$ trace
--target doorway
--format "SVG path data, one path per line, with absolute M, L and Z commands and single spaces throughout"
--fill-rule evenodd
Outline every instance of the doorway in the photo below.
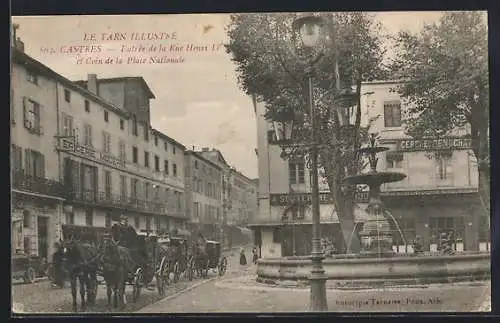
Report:
M 38 219 L 37 229 L 38 233 L 38 256 L 43 258 L 48 259 L 48 226 L 49 218 L 47 217 L 39 216 Z

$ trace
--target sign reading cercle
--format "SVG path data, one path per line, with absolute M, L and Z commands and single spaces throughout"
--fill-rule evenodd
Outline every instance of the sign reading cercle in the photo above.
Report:
M 427 139 L 404 139 L 399 141 L 399 151 L 427 151 L 449 149 L 459 149 L 463 150 L 471 148 L 471 138 L 456 138 L 449 137 L 451 138 Z

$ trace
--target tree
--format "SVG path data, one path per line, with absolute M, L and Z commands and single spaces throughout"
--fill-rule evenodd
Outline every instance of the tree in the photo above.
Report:
M 353 211 L 355 187 L 346 187 L 341 182 L 346 176 L 355 174 L 360 170 L 361 162 L 355 151 L 361 144 L 366 136 L 367 129 L 361 127 L 360 93 L 362 81 L 377 79 L 385 77 L 381 62 L 384 52 L 381 45 L 380 26 L 374 23 L 370 16 L 357 12 L 353 13 L 321 13 L 325 19 L 326 40 L 322 47 L 324 56 L 316 65 L 313 81 L 314 87 L 313 99 L 317 111 L 319 140 L 319 165 L 324 171 L 335 205 L 346 245 L 348 239 L 352 238 L 352 251 L 359 249 L 360 244 L 355 236 L 351 237 L 355 227 Z M 306 78 L 306 64 L 297 53 L 293 40 L 292 23 L 296 17 L 294 13 L 235 14 L 231 16 L 231 21 L 227 29 L 230 40 L 226 47 L 236 65 L 239 84 L 247 94 L 256 96 L 257 100 L 266 104 L 266 119 L 273 121 L 285 114 L 291 115 L 295 118 L 294 142 L 308 144 L 310 136 L 310 116 L 307 111 L 308 93 Z M 339 125 L 339 115 L 334 105 L 334 101 L 342 87 L 355 85 L 357 99 L 353 115 L 356 125 L 348 131 Z M 303 145 L 284 155 L 285 159 L 291 155 L 307 155 L 307 145 Z
M 406 81 L 395 89 L 409 104 L 410 108 L 406 119 L 408 134 L 416 138 L 445 136 L 457 129 L 470 126 L 471 149 L 476 159 L 479 176 L 479 194 L 485 211 L 489 216 L 489 182 L 490 178 L 489 155 L 489 87 L 488 58 L 486 15 L 479 12 L 450 12 L 444 14 L 437 23 L 426 25 L 419 34 L 400 32 L 396 39 L 396 53 L 393 68 L 396 74 Z

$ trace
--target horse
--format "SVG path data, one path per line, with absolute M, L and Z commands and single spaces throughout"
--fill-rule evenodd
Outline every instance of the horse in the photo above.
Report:
M 108 304 L 108 307 L 111 307 L 111 297 L 113 293 L 113 307 L 117 308 L 119 304 L 122 308 L 125 304 L 125 290 L 128 274 L 133 266 L 133 262 L 128 249 L 118 244 L 119 243 L 112 239 L 108 239 L 104 241 L 101 261 L 103 272 L 103 276 L 106 283 Z
M 72 307 L 74 312 L 77 312 L 77 280 L 79 280 L 81 301 L 81 307 L 82 311 L 86 311 L 87 305 L 94 305 L 95 303 L 97 290 L 97 271 L 99 259 L 99 252 L 97 247 L 90 243 L 77 240 L 73 238 L 62 243 L 62 260 L 64 269 L 68 273 L 71 286 L 72 300 Z

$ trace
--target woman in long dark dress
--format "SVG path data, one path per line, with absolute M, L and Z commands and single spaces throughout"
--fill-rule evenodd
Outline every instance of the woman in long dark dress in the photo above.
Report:
M 54 280 L 52 286 L 54 287 L 63 288 L 65 280 L 64 273 L 62 266 L 62 258 L 63 254 L 62 249 L 59 243 L 55 243 L 54 246 L 56 251 L 54 252 L 53 257 L 53 278 Z
M 246 265 L 247 263 L 246 257 L 244 251 L 244 250 L 242 247 L 240 254 L 240 265 Z

